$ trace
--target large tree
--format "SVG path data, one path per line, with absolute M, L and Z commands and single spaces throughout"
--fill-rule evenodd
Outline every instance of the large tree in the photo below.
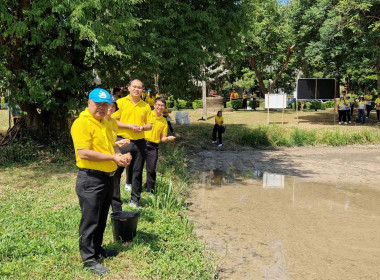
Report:
M 85 93 L 92 89 L 93 73 L 94 68 L 102 71 L 100 62 L 110 57 L 121 57 L 125 54 L 121 50 L 129 35 L 129 31 L 133 30 L 138 21 L 132 16 L 133 4 L 140 1 L 108 0 L 104 1 L 88 0 L 60 1 L 54 0 L 49 1 L 37 0 L 3 0 L 0 4 L 0 15 L 2 20 L 0 27 L 0 49 L 1 53 L 0 70 L 0 78 L 11 93 L 11 103 L 19 105 L 26 114 L 24 118 L 29 129 L 36 134 L 40 134 L 48 132 L 55 134 L 61 130 L 67 129 L 66 121 L 70 111 L 77 108 L 86 98 Z
M 245 20 L 246 26 L 244 30 L 240 33 L 243 48 L 241 52 L 243 56 L 247 59 L 250 65 L 254 71 L 259 84 L 260 89 L 263 94 L 267 93 L 267 87 L 264 82 L 266 80 L 270 81 L 269 88 L 269 92 L 273 92 L 277 83 L 286 69 L 295 46 L 295 41 L 292 26 L 290 23 L 290 5 L 284 4 L 279 4 L 277 0 L 263 1 L 250 0 L 245 2 L 246 16 Z

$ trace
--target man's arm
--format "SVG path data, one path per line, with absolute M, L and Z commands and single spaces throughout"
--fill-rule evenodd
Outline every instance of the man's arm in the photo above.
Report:
M 117 155 L 112 155 L 95 151 L 88 149 L 78 149 L 77 151 L 80 158 L 84 160 L 95 161 L 114 161 L 117 165 L 124 166 L 125 166 L 126 162 L 122 157 L 121 153 L 115 154 Z

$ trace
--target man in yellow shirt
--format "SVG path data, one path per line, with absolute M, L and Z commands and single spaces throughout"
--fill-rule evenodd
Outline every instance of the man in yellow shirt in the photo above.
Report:
M 234 90 L 233 90 L 230 95 L 230 101 L 238 99 L 238 93 Z
M 102 249 L 103 236 L 113 193 L 114 175 L 117 165 L 126 166 L 130 163 L 123 158 L 118 148 L 114 146 L 115 142 L 112 134 L 112 130 L 107 120 L 104 119 L 107 112 L 108 106 L 111 102 L 110 95 L 105 89 L 96 88 L 89 94 L 88 106 L 73 123 L 71 131 L 75 152 L 76 160 L 76 164 L 79 168 L 76 184 L 76 192 L 78 196 L 82 215 L 79 228 L 79 242 L 80 254 L 84 263 L 84 267 L 88 267 L 94 274 L 105 274 L 110 270 L 97 262 L 100 257 L 112 257 L 117 255 L 117 251 Z
M 146 151 L 147 155 L 146 162 L 147 181 L 146 190 L 149 192 L 154 192 L 154 188 L 156 179 L 156 166 L 158 158 L 159 142 L 175 141 L 175 136 L 167 136 L 168 125 L 166 120 L 163 116 L 163 112 L 166 107 L 166 100 L 160 97 L 156 99 L 154 105 L 154 109 L 150 117 L 153 124 L 152 130 L 145 132 L 146 146 Z
M 120 149 L 123 155 L 129 152 L 132 154 L 132 160 L 128 170 L 129 176 L 131 176 L 132 186 L 131 198 L 129 202 L 129 205 L 135 208 L 139 208 L 139 201 L 141 196 L 142 186 L 142 175 L 146 154 L 146 143 L 144 139 L 144 131 L 152 130 L 152 122 L 150 122 L 150 118 L 151 110 L 149 105 L 140 98 L 143 88 L 143 84 L 140 80 L 136 79 L 131 81 L 130 85 L 128 87 L 129 95 L 118 100 L 117 103 L 119 109 L 111 116 L 117 120 L 119 130 L 117 140 L 130 139 L 130 144 Z M 120 179 L 125 167 L 119 166 L 115 175 L 115 185 L 120 185 Z

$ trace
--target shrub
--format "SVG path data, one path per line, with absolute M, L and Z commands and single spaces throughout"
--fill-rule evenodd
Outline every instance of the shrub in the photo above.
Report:
M 173 108 L 174 106 L 174 101 L 172 100 L 166 100 L 166 104 L 167 108 Z
M 227 108 L 233 108 L 235 110 L 241 109 L 242 107 L 242 100 L 233 100 L 226 103 L 226 105 Z
M 248 102 L 248 106 L 252 108 L 257 108 L 259 106 L 259 102 L 256 100 L 252 100 Z
M 335 106 L 335 102 L 333 101 L 327 101 L 323 104 L 326 104 L 326 108 L 334 108 Z
M 193 110 L 194 109 L 203 108 L 203 100 L 199 99 L 198 100 L 194 100 L 192 103 Z
M 178 109 L 178 110 L 183 109 L 185 109 L 187 104 L 188 103 L 184 100 L 183 100 L 177 99 L 179 100 L 175 100 L 174 103 L 174 107 Z
M 325 110 L 326 108 L 326 103 L 321 103 L 321 110 Z
M 315 109 L 316 112 L 318 109 L 321 109 L 321 101 L 311 101 L 310 109 Z
M 310 110 L 311 108 L 311 104 L 312 106 L 311 102 L 306 102 L 304 108 L 306 110 Z

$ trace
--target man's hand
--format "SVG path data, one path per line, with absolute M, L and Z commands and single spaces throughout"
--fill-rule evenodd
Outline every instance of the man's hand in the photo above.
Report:
M 128 160 L 124 157 L 125 155 L 120 154 L 116 154 L 114 160 L 117 165 L 120 166 L 126 167 L 127 166 L 130 164 L 130 160 Z
M 115 144 L 120 148 L 121 148 L 129 144 L 130 144 L 130 140 L 128 139 L 121 139 L 123 140 L 116 141 Z
M 132 158 L 132 157 L 131 153 L 129 152 L 127 153 L 123 155 L 122 156 L 122 157 L 126 162 L 128 166 L 131 162 Z
M 135 132 L 139 132 L 143 131 L 143 127 L 138 125 L 132 124 L 130 124 L 129 127 L 129 129 L 133 130 Z
M 177 138 L 174 136 L 168 136 L 167 139 L 168 137 L 168 141 L 173 141 Z

